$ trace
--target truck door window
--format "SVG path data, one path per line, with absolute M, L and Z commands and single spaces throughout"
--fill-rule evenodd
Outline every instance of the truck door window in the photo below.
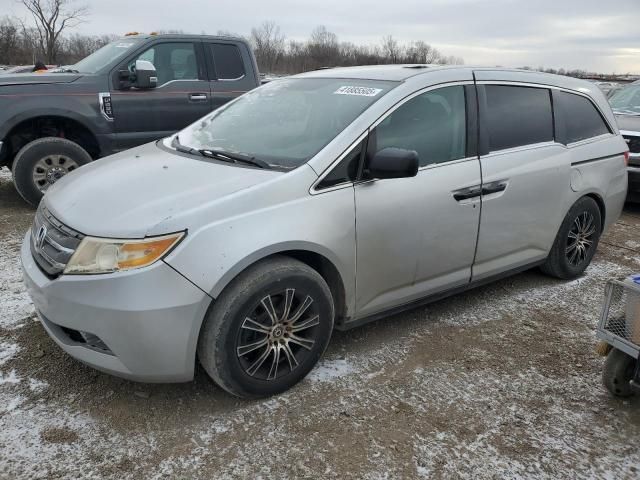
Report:
M 217 44 L 210 44 L 210 51 L 213 57 L 213 63 L 215 67 L 216 78 L 219 80 L 234 80 L 242 78 L 245 74 L 244 66 L 240 52 L 237 46 L 232 44 Z
M 198 67 L 196 57 L 195 46 L 191 43 L 162 43 L 149 48 L 129 63 L 129 70 L 133 71 L 136 60 L 143 60 L 150 61 L 155 66 L 158 79 L 158 87 L 171 81 L 178 80 L 198 80 Z

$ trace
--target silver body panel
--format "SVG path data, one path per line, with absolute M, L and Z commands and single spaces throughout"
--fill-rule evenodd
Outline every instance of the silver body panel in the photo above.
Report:
M 44 199 L 47 208 L 63 223 L 86 235 L 116 238 L 137 238 L 187 230 L 186 238 L 162 261 L 146 268 L 118 274 L 65 276 L 49 280 L 32 260 L 27 236 L 22 252 L 25 278 L 35 304 L 50 334 L 71 355 L 104 370 L 131 378 L 153 381 L 177 381 L 192 378 L 196 339 L 207 308 L 239 273 L 262 258 L 282 252 L 310 252 L 331 262 L 341 277 L 346 302 L 342 327 L 422 298 L 460 288 L 546 258 L 560 225 L 571 205 L 583 195 L 595 195 L 605 207 L 605 229 L 620 216 L 627 188 L 623 156 L 625 145 L 602 93 L 597 87 L 575 79 L 531 73 L 466 67 L 409 69 L 396 66 L 325 70 L 302 75 L 348 79 L 373 78 L 402 80 L 400 84 L 378 100 L 304 166 L 286 173 L 247 168 L 177 154 L 165 146 L 151 144 L 99 161 L 64 177 L 51 188 Z M 416 177 L 362 182 L 317 191 L 314 186 L 359 139 L 407 98 L 427 89 L 454 84 L 474 84 L 474 75 L 479 82 L 520 82 L 579 92 L 593 98 L 615 133 L 569 146 L 549 142 L 421 168 Z M 64 342 L 56 333 L 55 325 L 96 333 L 113 350 L 118 361 Z M 456 201 L 452 191 L 496 181 L 507 182 L 505 191 L 468 200 Z M 167 359 L 157 355 L 158 346 L 172 352 Z

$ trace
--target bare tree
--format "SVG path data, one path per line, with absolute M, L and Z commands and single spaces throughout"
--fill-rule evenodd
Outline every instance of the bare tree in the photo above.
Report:
M 336 65 L 339 58 L 340 52 L 337 36 L 336 34 L 328 31 L 325 26 L 318 26 L 311 33 L 310 39 L 307 43 L 307 53 L 311 64 L 311 68 L 331 67 Z
M 272 73 L 275 71 L 278 62 L 284 53 L 285 49 L 285 36 L 281 33 L 280 28 L 272 21 L 265 21 L 258 27 L 252 28 L 250 40 L 254 49 L 257 62 L 260 70 Z
M 83 21 L 84 17 L 88 14 L 88 10 L 86 6 L 77 6 L 73 5 L 73 0 L 19 0 L 21 4 L 29 10 L 35 22 L 38 34 L 38 38 L 40 49 L 44 52 L 47 63 L 55 63 L 60 45 L 60 36 L 65 29 L 76 26 Z
M 382 38 L 382 51 L 384 58 L 385 56 L 386 63 L 394 64 L 399 62 L 402 55 L 402 48 L 396 40 L 390 35 Z

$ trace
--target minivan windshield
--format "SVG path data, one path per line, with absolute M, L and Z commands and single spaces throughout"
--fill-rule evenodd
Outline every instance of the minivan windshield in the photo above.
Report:
M 108 44 L 99 49 L 74 65 L 68 67 L 69 69 L 78 71 L 80 73 L 87 73 L 92 74 L 96 73 L 105 66 L 119 59 L 127 54 L 133 47 L 141 42 L 142 38 L 123 38 Z
M 398 82 L 369 80 L 322 78 L 286 78 L 273 81 L 244 95 L 237 100 L 219 109 L 179 133 L 179 143 L 195 151 L 208 150 L 225 151 L 264 161 L 270 166 L 291 169 L 298 167 L 314 156 L 371 105 L 396 86 Z
M 609 100 L 613 110 L 617 113 L 622 113 L 640 115 L 640 84 L 636 84 L 634 83 L 616 92 Z

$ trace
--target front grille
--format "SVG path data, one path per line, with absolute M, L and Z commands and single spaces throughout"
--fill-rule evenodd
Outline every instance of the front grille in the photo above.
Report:
M 78 246 L 84 235 L 66 226 L 54 217 L 41 203 L 36 213 L 31 232 L 31 252 L 36 262 L 44 273 L 50 277 L 55 277 L 62 273 L 68 262 Z
M 624 138 L 628 145 L 630 153 L 640 153 L 640 136 L 624 136 Z

